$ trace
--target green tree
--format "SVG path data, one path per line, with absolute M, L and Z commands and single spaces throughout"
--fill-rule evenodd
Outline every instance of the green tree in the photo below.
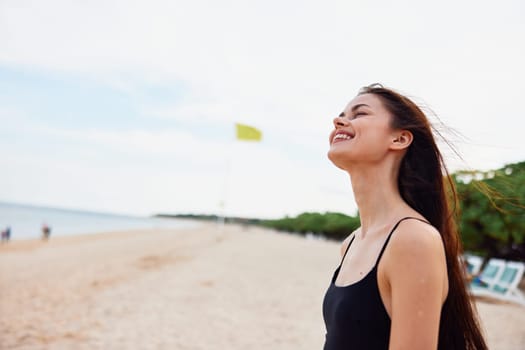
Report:
M 499 170 L 483 172 L 477 171 L 464 171 L 454 174 L 461 206 L 460 231 L 465 249 L 484 253 L 490 257 L 498 257 L 517 260 L 525 260 L 525 162 L 506 165 Z
M 297 232 L 302 234 L 311 233 L 319 234 L 331 239 L 342 240 L 353 231 L 360 226 L 359 218 L 345 215 L 340 213 L 334 213 L 328 212 L 323 214 L 314 212 L 310 212 L 308 213 L 303 213 L 293 218 L 287 217 L 275 220 L 268 220 L 262 223 L 264 226 L 283 231 L 293 232 Z

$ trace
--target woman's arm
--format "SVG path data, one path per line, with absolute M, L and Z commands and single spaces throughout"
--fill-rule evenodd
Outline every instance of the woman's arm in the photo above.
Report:
M 404 350 L 437 349 L 441 308 L 448 289 L 445 255 L 441 237 L 433 227 L 427 224 L 413 220 L 402 223 L 392 237 L 385 258 L 385 273 L 390 286 L 391 296 L 391 323 L 390 350 Z

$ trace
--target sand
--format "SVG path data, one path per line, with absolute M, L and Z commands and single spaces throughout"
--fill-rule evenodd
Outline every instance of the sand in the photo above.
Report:
M 255 228 L 227 226 L 222 231 L 210 223 L 190 229 L 123 232 L 67 237 L 52 237 L 50 241 L 13 241 L 0 247 L 0 349 L 287 349 L 322 349 L 325 331 L 321 311 L 322 298 L 339 259 L 339 243 L 317 240 Z M 477 301 L 478 307 L 491 349 L 499 350 L 525 349 L 525 308 L 511 304 Z

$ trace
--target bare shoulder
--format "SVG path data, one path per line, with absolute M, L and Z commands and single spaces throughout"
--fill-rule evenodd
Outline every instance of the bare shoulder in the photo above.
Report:
M 345 253 L 352 238 L 360 229 L 361 228 L 359 228 L 355 230 L 349 235 L 345 238 L 341 245 L 341 257 L 343 257 Z
M 413 219 L 409 219 L 401 222 L 393 233 L 389 244 L 394 251 L 415 253 L 422 250 L 423 253 L 428 250 L 442 250 L 443 248 L 442 238 L 437 229 L 428 223 Z
M 404 269 L 410 266 L 410 269 L 417 268 L 437 268 L 446 266 L 445 253 L 442 238 L 438 230 L 429 224 L 418 220 L 413 220 L 409 219 L 401 222 L 392 235 L 388 248 L 384 256 L 390 261 L 393 268 Z

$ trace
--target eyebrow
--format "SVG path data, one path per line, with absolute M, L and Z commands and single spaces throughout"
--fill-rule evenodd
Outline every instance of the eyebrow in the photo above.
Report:
M 358 104 L 356 105 L 351 108 L 351 112 L 355 112 L 358 108 L 362 107 L 366 107 L 371 108 L 369 105 L 365 104 Z M 345 116 L 345 112 L 344 111 L 340 113 L 339 117 L 343 117 Z

